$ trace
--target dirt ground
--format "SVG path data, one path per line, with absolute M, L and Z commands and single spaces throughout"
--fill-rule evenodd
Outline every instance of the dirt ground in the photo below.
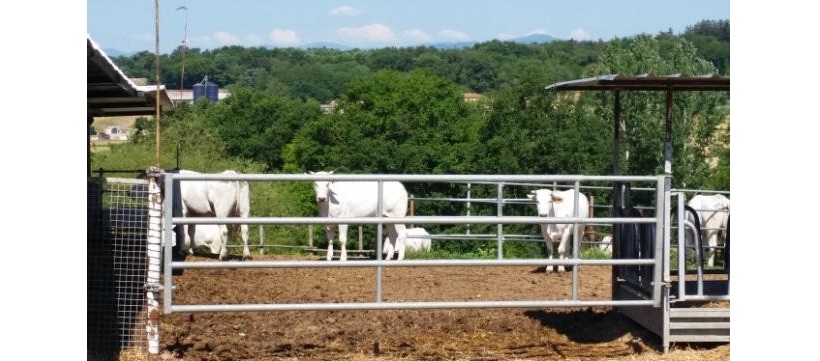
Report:
M 161 316 L 161 353 L 151 360 L 536 360 L 729 360 L 729 344 L 673 344 L 671 352 L 661 354 L 661 339 L 609 307 L 575 309 L 562 308 L 542 309 L 499 308 L 495 309 L 343 311 L 300 311 L 201 313 L 177 313 Z M 185 269 L 182 276 L 174 276 L 174 304 L 375 302 L 376 269 L 366 268 L 301 268 L 297 269 Z M 546 273 L 535 267 L 384 267 L 383 272 L 383 301 L 563 300 L 571 298 L 572 273 Z M 579 298 L 583 300 L 610 299 L 610 273 L 609 266 L 585 266 L 579 272 Z M 211 260 L 194 257 L 188 259 Z

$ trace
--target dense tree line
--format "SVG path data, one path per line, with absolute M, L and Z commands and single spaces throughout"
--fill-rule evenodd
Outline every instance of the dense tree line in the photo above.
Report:
M 543 87 L 555 82 L 605 74 L 728 74 L 728 21 L 702 21 L 679 36 L 663 33 L 594 42 L 561 41 L 529 45 L 498 41 L 485 42 L 468 49 L 441 50 L 425 47 L 343 51 L 328 49 L 273 49 L 229 47 L 206 51 L 191 48 L 186 55 L 186 85 L 205 77 L 231 90 L 231 96 L 213 105 L 205 100 L 180 107 L 162 119 L 163 158 L 168 165 L 179 148 L 184 167 L 207 171 L 222 171 L 226 159 L 232 159 L 232 168 L 247 172 L 293 173 L 326 170 L 348 173 L 457 174 L 610 174 L 612 168 L 613 96 L 610 92 L 546 93 Z M 673 187 L 729 189 L 729 154 L 728 137 L 729 93 L 725 92 L 678 92 L 673 102 Z M 665 92 L 622 92 L 621 174 L 650 175 L 662 173 Z M 284 187 L 274 196 L 255 189 L 255 197 L 277 198 L 291 210 L 265 209 L 256 214 L 314 214 L 309 187 Z M 146 150 L 154 138 L 152 121 L 137 122 L 141 134 L 125 147 L 93 158 L 98 164 L 129 155 L 148 166 L 153 152 Z M 154 55 L 146 52 L 115 60 L 131 76 L 150 76 Z M 459 185 L 410 184 L 410 192 L 431 197 L 464 193 Z M 174 70 L 180 49 L 163 59 L 163 78 L 172 90 L 180 79 Z M 427 205 L 435 215 L 461 214 L 458 206 L 444 202 Z M 464 102 L 463 93 L 471 90 L 486 95 L 477 102 Z M 318 105 L 333 100 L 337 107 L 326 115 Z M 476 196 L 492 196 L 493 188 L 476 189 Z
M 185 64 L 184 81 L 181 77 L 183 55 L 181 46 L 169 54 L 161 54 L 161 81 L 170 89 L 179 89 L 181 79 L 187 89 L 206 78 L 222 87 L 241 85 L 303 100 L 314 99 L 323 103 L 338 97 L 354 79 L 383 70 L 403 72 L 425 69 L 458 85 L 462 90 L 482 93 L 491 92 L 522 79 L 522 69 L 537 67 L 552 81 L 566 80 L 578 75 L 586 67 L 597 62 L 599 56 L 609 42 L 599 41 L 557 41 L 539 44 L 521 44 L 505 41 L 493 40 L 462 49 L 439 49 L 427 46 L 395 48 L 339 50 L 323 48 L 303 49 L 228 46 L 210 50 L 191 48 L 185 50 Z M 729 74 L 729 20 L 706 20 L 689 27 L 679 37 L 666 31 L 656 35 L 663 42 L 674 43 L 676 38 L 685 38 L 695 46 L 697 56 L 713 63 L 720 74 Z M 154 79 L 155 53 L 145 51 L 132 55 L 113 58 L 129 76 Z

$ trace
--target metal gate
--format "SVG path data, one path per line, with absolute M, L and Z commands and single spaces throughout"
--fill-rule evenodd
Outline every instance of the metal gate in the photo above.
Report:
M 652 258 L 580 259 L 580 242 L 575 242 L 570 257 L 564 260 L 552 259 L 501 259 L 501 252 L 496 260 L 406 260 L 399 262 L 382 260 L 381 242 L 376 242 L 376 260 L 349 262 L 303 261 L 272 261 L 176 262 L 172 260 L 173 226 L 181 224 L 336 224 L 338 220 L 310 217 L 187 218 L 174 216 L 167 212 L 164 216 L 166 226 L 164 247 L 163 312 L 167 314 L 177 312 L 226 312 L 316 310 L 375 310 L 398 309 L 583 307 L 588 306 L 647 306 L 657 308 L 662 306 L 662 252 L 654 253 Z M 367 267 L 376 269 L 375 294 L 371 302 L 343 303 L 185 304 L 175 304 L 173 297 L 174 288 L 173 275 L 176 270 L 200 268 L 320 268 L 325 267 Z M 382 271 L 384 267 L 427 267 L 442 266 L 465 267 L 498 266 L 531 266 L 565 265 L 573 268 L 572 297 L 568 300 L 509 301 L 498 300 L 454 302 L 385 302 L 382 297 Z M 324 175 L 294 174 L 281 175 L 253 174 L 228 175 L 222 174 L 184 174 L 165 173 L 165 209 L 172 209 L 172 192 L 178 192 L 178 181 L 193 180 L 227 180 L 304 182 L 322 180 L 351 181 L 377 181 L 380 189 L 384 181 L 461 183 L 478 182 L 497 182 L 500 191 L 506 182 L 535 182 L 539 183 L 558 182 L 578 190 L 582 182 L 642 182 L 654 189 L 654 206 L 662 209 L 665 201 L 664 176 L 593 176 L 571 175 L 363 175 L 341 174 Z M 652 285 L 652 291 L 648 298 L 640 299 L 585 300 L 578 297 L 578 266 L 599 265 L 653 267 L 646 281 Z M 600 223 L 645 225 L 657 230 L 664 229 L 664 218 L 660 212 L 653 216 L 631 217 L 584 218 L 574 217 L 557 219 L 532 216 L 410 216 L 402 218 L 376 217 L 364 217 L 346 218 L 347 223 L 380 225 L 400 223 L 422 224 L 514 224 L 573 223 L 577 224 Z M 650 242 L 655 249 L 662 249 L 663 232 L 658 231 Z M 377 227 L 377 239 L 383 239 L 381 227 Z M 499 238 L 499 251 L 503 246 L 503 239 Z M 576 231 L 575 239 L 581 239 Z

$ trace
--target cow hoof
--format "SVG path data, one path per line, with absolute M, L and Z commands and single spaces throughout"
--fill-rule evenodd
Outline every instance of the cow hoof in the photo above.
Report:
M 242 260 L 245 261 L 253 260 L 251 259 L 253 258 L 249 255 L 245 256 L 243 256 Z

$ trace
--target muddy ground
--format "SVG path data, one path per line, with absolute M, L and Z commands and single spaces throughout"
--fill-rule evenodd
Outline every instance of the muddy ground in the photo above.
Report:
M 608 359 L 613 360 L 729 360 L 729 344 L 673 345 L 672 352 L 662 356 L 660 338 L 608 307 L 585 308 L 520 309 L 516 308 L 437 310 L 321 311 L 234 312 L 224 313 L 177 313 L 161 316 L 161 354 L 154 359 L 215 360 L 578 360 Z M 187 269 L 174 279 L 173 304 L 375 302 L 376 269 L 366 268 L 300 268 L 296 269 Z M 383 301 L 563 300 L 571 298 L 572 273 L 544 273 L 543 268 L 529 267 L 399 267 L 383 269 Z M 579 272 L 579 298 L 583 300 L 609 300 L 611 272 L 609 266 L 584 266 Z M 317 261 L 321 257 L 302 257 Z M 192 257 L 197 260 L 212 259 Z

